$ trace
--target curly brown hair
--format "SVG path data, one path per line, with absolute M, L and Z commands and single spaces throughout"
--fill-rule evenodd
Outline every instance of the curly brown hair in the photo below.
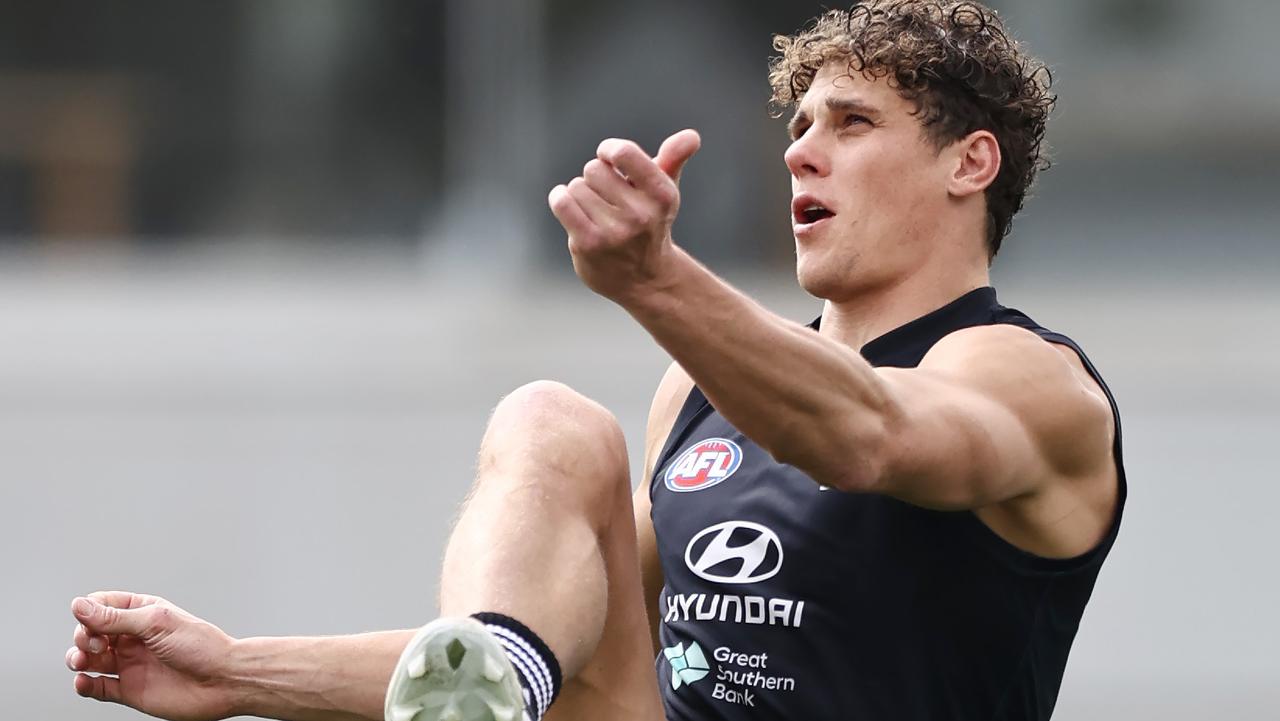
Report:
M 978 3 L 941 0 L 863 0 L 847 10 L 832 10 L 820 16 L 795 36 L 775 35 L 772 46 L 782 54 L 771 60 L 769 70 L 773 105 L 779 114 L 800 101 L 822 65 L 828 62 L 847 62 L 850 75 L 856 72 L 871 81 L 884 76 L 901 96 L 914 103 L 927 138 L 939 149 L 983 128 L 996 136 L 1003 159 L 996 178 L 986 190 L 988 252 L 994 258 L 1038 172 L 1050 166 L 1042 142 L 1055 97 L 1050 91 L 1052 76 L 1045 65 L 1024 52 L 1017 41 L 1009 36 L 996 12 Z

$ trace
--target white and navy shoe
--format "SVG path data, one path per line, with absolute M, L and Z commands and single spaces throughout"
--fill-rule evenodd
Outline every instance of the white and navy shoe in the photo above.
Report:
M 527 702 L 516 671 L 497 639 L 480 621 L 467 617 L 437 619 L 421 628 L 405 648 L 392 675 L 386 697 L 384 711 L 385 721 L 525 721 Z

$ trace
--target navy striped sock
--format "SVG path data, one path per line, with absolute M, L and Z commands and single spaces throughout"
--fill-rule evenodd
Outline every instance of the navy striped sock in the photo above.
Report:
M 495 613 L 483 612 L 471 615 L 483 624 L 499 641 L 508 658 L 517 671 L 527 699 L 527 712 L 532 721 L 540 721 L 558 694 L 562 683 L 561 671 L 557 660 L 551 650 L 532 630 L 511 617 Z

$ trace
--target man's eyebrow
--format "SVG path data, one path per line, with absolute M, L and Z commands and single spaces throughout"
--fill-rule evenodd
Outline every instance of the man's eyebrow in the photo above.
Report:
M 829 97 L 825 99 L 825 106 L 828 112 L 834 113 L 845 112 L 852 112 L 865 115 L 874 120 L 879 117 L 879 110 L 862 99 L 855 97 Z M 802 126 L 810 122 L 809 116 L 803 111 L 798 111 L 788 123 L 788 131 L 791 138 L 795 139 Z
M 842 98 L 828 96 L 825 103 L 828 110 L 833 112 L 850 111 L 871 116 L 876 116 L 880 113 L 876 108 L 857 97 L 846 97 Z

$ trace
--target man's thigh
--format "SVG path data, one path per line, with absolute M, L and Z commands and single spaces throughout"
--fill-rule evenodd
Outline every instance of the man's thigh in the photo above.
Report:
M 658 689 L 651 636 L 645 607 L 633 515 L 629 496 L 620 493 L 621 499 L 603 539 L 602 547 L 608 583 L 608 606 L 604 630 L 595 654 L 576 677 L 566 682 L 559 698 L 546 717 L 550 721 L 582 721 L 600 719 L 623 721 L 661 721 L 665 718 Z

